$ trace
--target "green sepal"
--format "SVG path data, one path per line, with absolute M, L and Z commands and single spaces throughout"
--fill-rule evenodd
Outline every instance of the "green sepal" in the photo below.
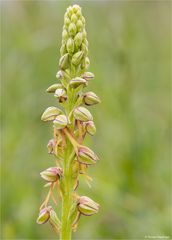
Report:
M 66 44 L 67 48 L 67 50 L 69 54 L 72 54 L 74 51 L 74 42 L 72 38 L 69 38 L 67 42 L 67 46 Z
M 78 150 L 79 162 L 83 164 L 90 165 L 94 164 L 98 161 L 96 160 L 99 160 L 96 154 L 89 148 L 84 146 L 80 146 Z
M 57 116 L 61 114 L 62 112 L 59 108 L 53 107 L 48 107 L 44 112 L 41 117 L 41 120 L 44 121 L 50 121 L 54 120 Z
M 68 31 L 70 36 L 75 36 L 77 29 L 76 30 L 76 25 L 74 23 L 70 23 L 69 28 L 68 26 Z
M 92 121 L 90 121 L 86 123 L 86 128 L 85 126 L 87 133 L 88 133 L 93 136 L 96 132 L 96 128 L 94 122 Z
M 93 120 L 93 118 L 91 114 L 88 109 L 87 109 L 84 107 L 79 107 L 75 109 L 74 110 L 73 114 L 75 119 L 85 122 Z
M 55 128 L 59 130 L 60 129 L 62 129 L 67 126 L 68 123 L 66 115 L 58 115 L 53 122 L 54 126 L 53 124 L 54 128 Z
M 79 65 L 80 64 L 83 57 L 83 53 L 84 55 L 83 51 L 78 51 L 80 52 L 75 53 L 72 58 L 72 63 L 75 65 Z
M 99 204 L 94 201 L 90 198 L 85 196 L 81 196 L 83 197 L 80 197 L 78 205 L 78 209 L 80 212 L 82 214 L 86 216 L 90 216 L 98 212 L 99 208 Z
M 59 62 L 59 67 L 64 70 L 68 68 L 69 66 L 69 53 L 64 54 L 60 59 Z
M 94 92 L 90 91 L 91 92 L 86 92 L 83 97 L 83 99 L 84 103 L 88 106 L 94 105 L 100 103 L 100 99 Z
M 46 91 L 48 93 L 53 93 L 57 90 L 55 89 L 63 88 L 63 85 L 59 83 L 55 84 L 54 84 L 48 87 Z
M 75 78 L 70 80 L 72 81 L 69 82 L 70 87 L 73 88 L 77 88 L 82 85 L 83 86 L 85 86 L 87 82 L 85 79 L 78 77 Z
M 82 33 L 80 32 L 78 32 L 75 37 L 74 40 L 76 47 L 80 47 L 80 46 L 82 43 Z

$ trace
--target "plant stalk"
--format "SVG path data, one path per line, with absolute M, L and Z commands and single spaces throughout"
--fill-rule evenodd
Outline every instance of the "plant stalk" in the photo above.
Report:
M 63 177 L 64 189 L 62 197 L 62 207 L 61 228 L 60 239 L 63 240 L 71 240 L 72 230 L 72 223 L 70 217 L 70 213 L 73 201 L 72 196 L 73 189 L 72 178 L 72 161 L 69 161 L 72 153 L 73 153 L 73 147 L 69 139 L 66 139 L 66 143 L 67 143 L 65 151 L 64 166 L 64 175 Z
M 62 205 L 62 220 L 61 235 L 60 239 L 63 240 L 70 240 L 71 238 L 71 230 L 72 232 L 71 226 L 71 222 L 69 220 L 70 209 L 72 204 L 71 195 L 72 194 L 67 193 L 67 194 L 63 196 Z M 67 183 L 66 181 L 66 186 L 68 182 L 68 186 L 69 185 L 68 181 Z
M 73 192 L 72 183 L 72 175 L 71 166 L 72 165 L 68 164 L 68 158 L 72 150 L 72 148 L 70 143 L 68 140 L 67 148 L 67 152 L 64 163 L 64 177 L 63 175 L 64 181 L 64 192 L 62 198 L 62 217 L 61 221 L 62 221 L 61 231 L 61 235 L 60 239 L 63 240 L 70 240 L 71 238 L 72 226 L 71 226 L 72 224 L 70 220 L 70 212 L 72 204 L 72 190 Z M 70 152 L 69 150 L 70 148 Z

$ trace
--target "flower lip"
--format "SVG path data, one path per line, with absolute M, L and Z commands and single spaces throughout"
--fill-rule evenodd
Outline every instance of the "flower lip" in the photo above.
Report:
M 60 88 L 58 89 L 56 89 L 54 96 L 56 97 L 60 97 L 65 95 L 66 93 L 66 91 L 64 89 Z
M 64 89 L 60 88 L 61 89 L 56 89 L 54 96 L 54 97 L 58 98 L 60 103 L 61 103 L 67 100 L 67 98 L 66 91 Z
M 48 151 L 49 154 L 53 154 L 54 152 L 55 143 L 54 139 L 50 139 L 47 145 Z
M 63 74 L 61 70 L 59 70 L 56 75 L 56 78 L 61 79 L 63 76 Z

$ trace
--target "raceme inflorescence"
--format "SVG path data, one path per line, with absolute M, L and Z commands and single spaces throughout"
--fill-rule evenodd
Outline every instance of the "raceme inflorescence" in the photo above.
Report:
M 86 134 L 94 135 L 97 130 L 93 121 L 93 117 L 87 107 L 94 105 L 100 102 L 99 98 L 93 91 L 85 92 L 85 87 L 94 79 L 94 74 L 86 70 L 89 68 L 90 62 L 88 56 L 88 47 L 87 34 L 85 28 L 85 19 L 82 15 L 81 9 L 78 5 L 74 5 L 67 8 L 64 18 L 64 23 L 62 35 L 62 44 L 60 51 L 59 70 L 56 75 L 59 82 L 48 87 L 47 92 L 52 93 L 59 103 L 60 108 L 52 106 L 47 108 L 42 115 L 41 119 L 46 122 L 53 121 L 53 138 L 47 143 L 48 153 L 54 155 L 55 165 L 45 170 L 40 173 L 41 177 L 46 181 L 45 187 L 49 188 L 47 196 L 41 205 L 39 215 L 37 219 L 37 224 L 42 224 L 49 222 L 55 231 L 59 233 L 61 239 L 71 239 L 71 232 L 76 230 L 79 219 L 81 215 L 90 216 L 98 212 L 99 208 L 99 204 L 94 201 L 90 198 L 85 196 L 79 196 L 76 192 L 79 183 L 79 179 L 82 175 L 88 184 L 90 184 L 91 179 L 87 174 L 87 167 L 95 164 L 99 160 L 96 154 L 88 147 L 83 144 Z M 60 212 L 58 201 L 62 201 L 61 208 L 61 214 L 57 215 L 55 208 Z M 54 205 L 54 210 L 52 206 Z

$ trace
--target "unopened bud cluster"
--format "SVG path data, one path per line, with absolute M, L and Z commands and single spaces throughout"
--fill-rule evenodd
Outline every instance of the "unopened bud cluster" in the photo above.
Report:
M 83 144 L 86 134 L 93 135 L 96 133 L 96 128 L 92 114 L 88 108 L 93 105 L 100 103 L 100 99 L 93 91 L 84 91 L 87 86 L 94 78 L 94 74 L 87 70 L 90 63 L 88 56 L 88 47 L 87 34 L 85 28 L 85 20 L 82 15 L 81 8 L 77 5 L 73 5 L 68 8 L 64 17 L 64 24 L 62 34 L 62 45 L 60 51 L 59 69 L 56 76 L 59 82 L 55 83 L 48 87 L 46 91 L 53 94 L 59 105 L 59 107 L 50 106 L 43 113 L 41 119 L 45 122 L 53 122 L 53 138 L 49 140 L 47 145 L 48 153 L 55 157 L 56 165 L 48 168 L 40 173 L 41 176 L 46 183 L 45 187 L 50 187 L 49 191 L 45 200 L 41 206 L 39 215 L 37 221 L 38 224 L 43 224 L 49 221 L 52 226 L 60 233 L 61 239 L 70 238 L 66 232 L 70 229 L 76 230 L 77 225 L 80 215 L 90 216 L 98 212 L 100 205 L 88 197 L 84 196 L 79 196 L 76 192 L 79 182 L 80 173 L 88 178 L 87 172 L 88 167 L 96 164 L 99 159 L 97 155 L 88 147 Z M 56 201 L 54 194 L 54 189 L 58 190 L 63 202 L 62 209 L 61 222 L 52 207 L 48 205 L 51 197 L 55 205 Z M 69 195 L 67 191 L 71 191 Z
M 60 68 L 64 70 L 70 68 L 71 64 L 75 66 L 79 67 L 82 69 L 87 69 L 89 66 L 89 59 L 87 55 L 88 55 L 88 47 L 87 34 L 85 28 L 85 18 L 82 16 L 81 9 L 78 5 L 74 5 L 73 7 L 69 7 L 66 12 L 64 18 L 64 23 L 62 35 L 62 45 L 60 49 L 61 58 L 60 59 L 59 64 Z

